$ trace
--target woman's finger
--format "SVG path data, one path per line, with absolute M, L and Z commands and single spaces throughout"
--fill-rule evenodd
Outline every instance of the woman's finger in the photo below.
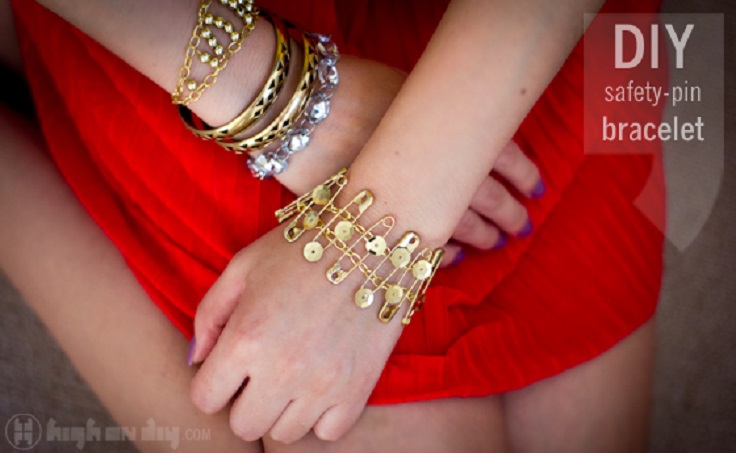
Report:
M 277 442 L 288 444 L 295 442 L 305 436 L 312 428 L 316 423 L 324 411 L 324 408 L 311 399 L 303 398 L 293 401 L 289 404 L 271 429 L 270 433 L 270 437 Z
M 453 240 L 469 245 L 482 250 L 489 250 L 493 248 L 498 244 L 502 237 L 498 228 L 488 222 L 472 209 L 468 209 L 463 215 L 452 236 Z
M 481 184 L 474 195 L 470 206 L 478 215 L 492 222 L 499 229 L 510 234 L 522 237 L 528 235 L 531 231 L 531 227 L 525 207 L 512 195 L 504 185 L 493 177 L 488 176 Z
M 284 411 L 288 407 L 290 400 L 283 396 L 284 383 L 276 383 L 271 380 L 262 378 L 255 378 L 248 382 L 247 386 L 233 404 L 230 414 L 230 427 L 237 436 L 246 441 L 254 441 L 258 440 L 268 433 Z
M 545 187 L 540 175 L 540 171 L 535 163 L 529 159 L 515 142 L 510 141 L 508 145 L 504 148 L 494 164 L 493 171 L 501 176 L 515 187 L 521 193 L 529 197 L 536 198 L 542 196 L 545 191 Z
M 358 420 L 363 411 L 365 404 L 352 404 L 346 403 L 333 406 L 323 413 L 317 422 L 314 427 L 314 433 L 320 440 L 331 441 L 337 440 L 345 434 Z
M 236 306 L 244 287 L 243 266 L 245 258 L 242 251 L 232 259 L 224 271 L 205 295 L 197 309 L 194 321 L 194 337 L 191 344 L 188 361 L 189 365 L 204 361 L 216 343 L 224 327 Z

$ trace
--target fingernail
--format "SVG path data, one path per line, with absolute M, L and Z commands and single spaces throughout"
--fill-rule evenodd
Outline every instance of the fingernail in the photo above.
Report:
M 540 179 L 533 189 L 530 195 L 532 199 L 533 198 L 539 198 L 544 195 L 546 191 L 546 187 L 543 181 Z
M 191 366 L 193 362 L 193 356 L 196 344 L 196 337 L 193 336 L 189 344 L 189 348 L 188 352 L 187 363 L 188 366 Z
M 533 226 L 530 220 L 527 220 L 527 222 L 523 228 L 517 233 L 517 237 L 522 238 L 528 237 L 532 232 L 533 230 Z
M 452 262 L 451 261 L 450 266 L 452 266 L 456 265 L 460 263 L 464 260 L 465 256 L 465 252 L 462 248 L 456 255 Z
M 496 243 L 492 248 L 492 250 L 496 250 L 501 248 L 505 246 L 508 241 L 508 239 L 506 235 L 502 233 L 501 233 Z

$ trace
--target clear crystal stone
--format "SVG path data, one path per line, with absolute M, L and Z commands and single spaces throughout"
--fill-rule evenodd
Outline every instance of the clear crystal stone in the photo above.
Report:
M 324 120 L 329 114 L 330 110 L 330 102 L 326 95 L 320 92 L 318 93 L 311 99 L 307 109 L 306 114 L 308 121 L 314 124 L 317 124 Z
M 330 41 L 330 37 L 329 35 L 319 34 L 316 33 L 312 35 L 317 39 L 318 42 L 326 42 Z
M 298 128 L 300 129 L 293 130 L 288 133 L 287 134 L 282 142 L 282 149 L 288 153 L 288 154 L 292 154 L 300 151 L 306 147 L 309 144 L 310 138 L 309 132 L 303 128 Z
M 288 167 L 288 162 L 284 160 L 273 160 L 272 163 L 272 174 L 274 175 L 278 175 L 284 172 Z
M 339 77 L 337 69 L 329 60 L 322 60 L 319 64 L 318 73 L 320 82 L 323 84 L 328 84 L 337 85 L 339 82 Z
M 265 175 L 265 171 L 266 159 L 265 155 L 261 154 L 255 158 L 248 159 L 247 165 L 251 172 L 254 177 L 261 179 L 263 179 Z
M 334 62 L 337 62 L 339 58 L 339 54 L 338 49 L 334 42 L 330 41 L 325 42 L 321 41 L 317 43 L 316 48 L 323 58 L 327 58 Z
M 201 37 L 205 39 L 209 39 L 211 36 L 211 30 L 208 28 L 205 29 L 201 31 Z
M 335 91 L 336 87 L 336 85 L 330 84 L 324 84 L 326 85 L 322 85 L 319 89 L 319 92 L 327 98 L 330 99 L 333 95 Z
M 281 161 L 285 161 L 289 159 L 289 154 L 282 148 L 278 148 L 270 153 L 274 159 Z
M 266 179 L 279 174 L 286 170 L 288 163 L 284 160 L 279 160 L 268 154 L 264 153 L 248 161 L 247 165 L 254 177 L 261 179 Z

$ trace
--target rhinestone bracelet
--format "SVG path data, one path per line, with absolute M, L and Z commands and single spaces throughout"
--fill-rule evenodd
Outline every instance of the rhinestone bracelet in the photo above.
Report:
M 306 108 L 303 113 L 296 121 L 293 128 L 287 131 L 279 143 L 276 149 L 264 152 L 255 157 L 249 157 L 247 164 L 253 176 L 262 179 L 270 178 L 281 173 L 287 169 L 289 157 L 307 147 L 311 139 L 311 135 L 317 125 L 329 116 L 331 99 L 339 83 L 339 77 L 336 65 L 339 60 L 339 50 L 329 36 L 317 34 L 309 35 L 318 56 L 317 72 L 318 83 L 308 98 Z

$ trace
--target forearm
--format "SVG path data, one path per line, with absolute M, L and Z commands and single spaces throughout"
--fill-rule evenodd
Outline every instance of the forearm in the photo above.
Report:
M 122 2 L 111 0 L 97 0 L 93 2 L 79 2 L 75 0 L 38 0 L 43 4 L 80 29 L 167 91 L 172 91 L 176 85 L 185 50 L 195 24 L 198 0 L 164 0 L 152 2 L 141 0 Z M 400 86 L 403 77 L 381 65 L 353 58 L 343 58 L 339 64 L 340 86 L 331 101 L 331 114 L 317 129 L 308 149 L 290 157 L 289 170 L 277 176 L 277 180 L 294 192 L 300 194 L 351 162 L 362 147 Z M 213 126 L 224 125 L 244 109 L 261 90 L 272 67 L 275 45 L 274 29 L 270 22 L 261 19 L 238 53 L 233 56 L 226 69 L 221 72 L 215 85 L 205 91 L 201 99 L 189 105 L 194 113 Z M 251 127 L 259 131 L 282 110 L 294 91 L 299 78 L 302 59 L 302 46 L 293 42 L 291 49 L 291 66 L 284 90 L 266 116 Z M 212 3 L 213 14 L 220 14 L 223 9 L 217 0 Z
M 122 59 L 168 92 L 172 92 L 177 84 L 186 46 L 189 42 L 197 20 L 198 0 L 136 0 L 121 2 L 114 0 L 97 0 L 89 2 L 80 2 L 76 0 L 37 0 L 42 4 L 68 21 Z M 256 95 L 265 81 L 271 66 L 275 44 L 272 25 L 267 21 L 259 20 L 251 35 L 244 42 L 243 48 L 232 58 L 214 86 L 205 91 L 201 99 L 191 105 L 191 109 L 204 120 L 214 125 L 220 125 L 235 117 Z
M 442 244 L 448 239 L 480 182 L 489 172 L 495 159 L 560 67 L 583 31 L 583 12 L 599 8 L 599 0 L 587 1 L 548 2 L 544 0 L 510 1 L 454 0 L 421 59 L 410 75 L 376 131 L 352 167 L 352 190 L 368 187 L 373 190 L 382 209 L 373 211 L 395 213 L 403 229 L 415 228 L 434 245 Z

